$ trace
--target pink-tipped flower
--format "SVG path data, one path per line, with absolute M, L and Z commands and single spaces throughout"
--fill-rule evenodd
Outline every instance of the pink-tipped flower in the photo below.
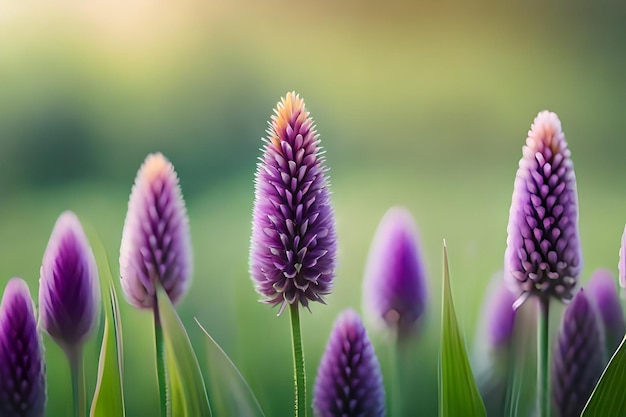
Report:
M 563 301 L 569 301 L 572 297 L 582 265 L 582 258 L 578 228 L 578 210 L 576 182 L 573 166 L 560 122 L 556 114 L 545 111 L 538 114 L 529 132 L 516 176 L 507 230 L 508 234 L 505 258 L 505 278 L 515 281 L 522 292 L 521 301 L 532 295 L 544 297 L 552 296 Z
M 318 369 L 313 396 L 313 409 L 316 417 L 385 417 L 385 395 L 379 363 L 361 320 L 355 311 L 349 309 L 341 313 L 334 325 L 332 332 Z
M 93 253 L 79 220 L 73 212 L 65 211 L 57 220 L 45 251 L 41 268 L 39 295 L 40 325 L 68 355 L 75 354 L 90 336 L 98 323 L 100 291 L 97 267 Z
M 616 350 L 626 333 L 626 326 L 614 276 L 610 270 L 604 269 L 599 269 L 594 271 L 585 289 L 588 296 L 595 304 L 604 328 L 605 342 L 607 353 L 610 357 Z
M 579 416 L 592 392 L 603 370 L 603 358 L 604 350 L 597 315 L 585 292 L 581 289 L 564 311 L 559 332 L 554 351 L 552 366 L 552 398 L 556 415 L 562 417 L 570 417 Z
M 156 290 L 155 283 L 160 283 L 166 291 L 173 304 L 177 303 L 185 293 L 189 285 L 192 263 L 190 231 L 184 202 L 179 185 L 179 180 L 172 164 L 159 152 L 148 156 L 139 170 L 130 197 L 123 232 L 120 251 L 120 271 L 122 288 L 129 303 L 138 308 L 152 308 L 155 302 Z
M 279 315 L 288 304 L 299 303 L 307 308 L 310 301 L 324 302 L 324 296 L 330 293 L 334 276 L 336 249 L 336 233 L 324 158 L 318 135 L 303 101 L 297 94 L 290 92 L 279 103 L 272 118 L 262 156 L 255 175 L 255 196 L 250 255 L 250 274 L 263 301 L 272 305 L 280 305 Z
M 624 226 L 624 232 L 622 235 L 622 244 L 619 249 L 619 261 L 617 265 L 617 269 L 619 272 L 619 284 L 621 288 L 626 288 L 626 226 Z
M 405 207 L 393 207 L 386 212 L 378 227 L 370 249 L 363 285 L 364 299 L 364 309 L 380 327 L 386 326 L 394 331 L 398 338 L 402 339 L 415 332 L 426 309 L 427 297 L 426 273 L 420 248 L 417 228 L 410 212 Z
M 43 355 L 43 347 L 37 327 L 34 305 L 26 282 L 19 278 L 13 278 L 6 285 L 0 308 L 0 417 L 44 417 L 46 398 L 45 369 Z

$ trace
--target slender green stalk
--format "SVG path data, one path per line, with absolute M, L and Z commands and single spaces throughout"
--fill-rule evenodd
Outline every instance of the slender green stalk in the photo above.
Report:
M 170 417 L 171 415 L 170 402 L 168 398 L 168 394 L 165 365 L 165 350 L 162 326 L 161 326 L 157 301 L 155 298 L 153 310 L 154 319 L 155 341 L 156 352 L 157 372 L 159 392 L 160 413 L 161 417 Z
M 301 333 L 299 313 L 299 303 L 290 304 L 291 333 L 292 339 L 294 366 L 294 373 L 295 395 L 294 408 L 296 417 L 306 417 L 307 413 L 306 400 L 306 382 L 304 356 Z
M 407 345 L 406 347 L 407 341 L 399 340 L 397 336 L 395 338 L 395 342 L 391 349 L 392 353 L 392 368 L 393 372 L 392 377 L 392 396 L 391 400 L 392 412 L 395 417 L 406 417 L 407 414 L 404 399 L 405 395 L 403 389 L 406 385 L 407 381 L 406 379 L 408 362 L 406 361 L 408 352 Z
M 549 378 L 549 309 L 550 298 L 548 296 L 538 297 L 539 306 L 538 345 L 538 355 L 537 362 L 538 366 L 537 383 L 539 406 L 539 412 L 538 417 L 550 417 L 550 411 Z
M 71 372 L 73 397 L 74 401 L 74 417 L 86 417 L 86 391 L 84 377 L 84 368 L 82 350 L 82 346 L 72 349 L 72 350 L 68 356 L 70 364 Z

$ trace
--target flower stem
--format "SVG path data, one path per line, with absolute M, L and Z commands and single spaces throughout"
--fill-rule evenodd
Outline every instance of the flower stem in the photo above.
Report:
M 296 417 L 306 417 L 306 382 L 304 356 L 301 333 L 299 314 L 299 303 L 290 304 L 291 333 L 292 339 L 294 366 L 294 373 L 295 395 L 294 408 Z
M 156 352 L 157 372 L 159 391 L 160 415 L 162 417 L 168 417 L 171 415 L 170 406 L 168 398 L 168 394 L 165 365 L 165 351 L 162 326 L 161 326 L 157 301 L 155 297 L 153 311 L 154 319 L 155 341 Z
M 72 383 L 72 387 L 74 402 L 74 417 L 86 417 L 86 391 L 84 377 L 84 368 L 82 350 L 82 346 L 74 349 L 72 351 L 69 355 Z
M 539 307 L 538 340 L 538 357 L 537 362 L 538 366 L 537 383 L 539 406 L 539 412 L 538 417 L 550 417 L 549 376 L 549 306 L 550 298 L 547 296 L 538 297 Z

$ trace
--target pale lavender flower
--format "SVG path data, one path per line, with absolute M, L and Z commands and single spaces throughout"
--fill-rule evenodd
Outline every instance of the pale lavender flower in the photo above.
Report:
M 273 306 L 280 305 L 279 315 L 288 304 L 299 303 L 305 307 L 309 307 L 309 301 L 324 302 L 324 296 L 330 293 L 334 277 L 336 250 L 336 233 L 324 158 L 318 134 L 302 99 L 292 91 L 279 103 L 272 118 L 255 177 L 255 195 L 250 255 L 250 274 L 263 301 Z
M 603 370 L 603 356 L 604 350 L 597 316 L 595 311 L 587 297 L 585 292 L 581 289 L 575 296 L 564 312 L 553 355 L 552 372 L 552 398 L 557 417 L 579 417 L 596 384 Z
M 556 114 L 545 111 L 538 114 L 529 132 L 516 176 L 508 226 L 507 248 L 505 255 L 505 277 L 516 282 L 522 292 L 520 303 L 532 294 L 543 297 L 552 296 L 563 301 L 569 301 L 572 296 L 582 264 L 582 258 L 578 228 L 578 209 L 576 183 L 573 165 L 560 122 Z
M 335 323 L 329 340 L 318 369 L 313 396 L 313 408 L 315 417 L 385 417 L 385 396 L 381 372 L 378 360 L 359 316 L 354 310 L 348 309 L 339 315 Z
M 589 282 L 586 287 L 586 292 L 597 308 L 604 330 L 606 350 L 609 355 L 613 355 L 626 333 L 626 326 L 614 276 L 610 270 L 604 269 L 598 269 L 592 275 Z
M 43 347 L 37 327 L 34 305 L 26 282 L 19 278 L 13 278 L 6 285 L 0 308 L 0 417 L 44 417 L 46 398 L 45 368 L 43 356 Z
M 622 235 L 622 244 L 619 249 L 619 261 L 617 265 L 617 269 L 619 272 L 619 284 L 621 288 L 626 288 L 626 226 L 624 226 L 624 232 Z
M 372 243 L 367 262 L 363 286 L 364 309 L 380 327 L 385 326 L 391 328 L 401 340 L 414 332 L 418 327 L 427 305 L 427 278 L 420 246 L 417 228 L 410 212 L 405 207 L 392 207 L 386 212 L 379 225 Z
M 160 282 L 174 304 L 178 302 L 185 293 L 189 285 L 192 266 L 192 260 L 190 232 L 186 210 L 177 175 L 171 163 L 161 153 L 149 154 L 138 172 L 131 193 L 124 225 L 120 250 L 120 272 L 122 288 L 129 303 L 138 308 L 152 308 L 155 304 L 156 290 L 155 283 Z
M 57 219 L 42 260 L 39 294 L 40 325 L 68 355 L 75 353 L 91 335 L 98 323 L 100 292 L 98 273 L 94 255 L 79 220 L 73 212 L 67 210 Z
M 502 271 L 500 271 L 498 280 L 494 282 L 485 300 L 483 318 L 486 321 L 487 329 L 486 335 L 488 344 L 493 347 L 499 347 L 507 344 L 512 340 L 516 315 L 516 311 L 513 307 L 515 302 L 518 297 L 501 278 L 502 276 Z

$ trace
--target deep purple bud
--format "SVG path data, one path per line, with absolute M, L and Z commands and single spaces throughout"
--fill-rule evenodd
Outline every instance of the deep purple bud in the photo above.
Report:
M 124 225 L 120 250 L 120 272 L 122 288 L 128 302 L 138 308 L 152 308 L 155 302 L 156 291 L 155 283 L 159 281 L 175 305 L 185 293 L 189 285 L 192 265 L 191 243 L 190 232 L 186 210 L 177 175 L 172 164 L 160 153 L 148 155 L 138 172 L 131 193 Z
M 626 326 L 614 276 L 609 269 L 599 269 L 593 273 L 586 287 L 586 291 L 590 299 L 595 305 L 604 328 L 605 341 L 607 352 L 610 356 L 614 353 L 626 333 Z
M 604 352 L 599 324 L 596 312 L 587 297 L 585 292 L 581 289 L 575 296 L 564 312 L 553 356 L 552 371 L 552 397 L 557 416 L 564 417 L 579 417 L 596 384 L 603 370 L 603 356 Z
M 492 280 L 484 300 L 482 317 L 486 325 L 486 336 L 489 347 L 498 347 L 506 345 L 511 341 L 514 329 L 516 315 L 516 311 L 513 306 L 518 296 L 512 292 L 508 285 L 502 278 L 502 270 L 497 276 L 498 280 Z
M 617 264 L 617 269 L 619 273 L 619 284 L 621 288 L 626 288 L 626 226 L 624 226 L 624 232 L 622 235 L 622 244 L 619 249 L 619 261 Z
M 90 336 L 97 325 L 99 312 L 100 292 L 98 273 L 94 256 L 79 220 L 73 212 L 65 211 L 57 220 L 45 251 L 41 268 L 39 295 L 40 323 L 42 327 L 52 338 L 69 355 L 81 347 Z
M 544 296 L 553 296 L 563 301 L 569 301 L 572 297 L 582 265 L 582 257 L 578 229 L 578 209 L 576 183 L 573 166 L 560 122 L 556 114 L 546 111 L 538 114 L 529 132 L 516 176 L 507 230 L 508 234 L 505 258 L 505 277 L 516 282 L 522 292 L 521 301 L 531 295 Z
M 313 396 L 313 409 L 316 417 L 385 417 L 385 395 L 379 363 L 361 320 L 358 314 L 350 308 L 341 313 L 335 323 L 329 340 L 318 369 Z
M 394 330 L 399 338 L 403 338 L 415 331 L 426 309 L 427 297 L 426 273 L 421 252 L 417 228 L 410 212 L 405 207 L 392 207 L 385 214 L 378 227 L 369 252 L 363 286 L 364 309 L 380 327 L 386 326 Z
M 34 305 L 26 282 L 19 278 L 13 278 L 6 285 L 0 308 L 0 417 L 44 417 L 46 398 L 45 369 L 43 355 L 43 347 L 37 327 Z
M 255 196 L 250 255 L 250 272 L 258 293 L 263 297 L 263 301 L 272 305 L 281 305 L 279 315 L 288 304 L 299 303 L 308 308 L 309 301 L 324 301 L 324 296 L 330 293 L 334 277 L 336 250 L 336 233 L 324 158 L 318 134 L 302 99 L 292 91 L 279 103 L 273 116 L 255 177 Z

